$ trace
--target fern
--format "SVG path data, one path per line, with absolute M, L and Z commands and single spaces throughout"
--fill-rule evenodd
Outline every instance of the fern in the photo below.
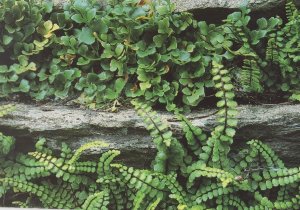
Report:
M 294 4 L 292 0 L 288 0 L 286 4 L 286 14 L 288 21 L 284 26 L 281 20 L 277 28 L 268 35 L 268 39 L 266 53 L 266 61 L 268 64 L 268 76 L 264 78 L 268 81 L 266 84 L 270 87 L 284 91 L 286 91 L 296 94 L 291 97 L 297 100 L 297 90 L 299 89 L 300 85 L 296 78 L 299 77 L 297 67 L 300 60 L 299 41 L 300 43 L 300 30 L 299 26 L 300 22 L 300 17 L 299 12 Z
M 231 79 L 228 75 L 230 71 L 223 69 L 223 66 L 214 60 L 212 73 L 215 86 L 217 90 L 216 97 L 221 99 L 217 104 L 219 110 L 217 113 L 218 118 L 217 119 L 218 124 L 212 132 L 211 137 L 207 139 L 207 144 L 202 147 L 202 152 L 199 156 L 202 162 L 213 166 L 219 168 L 225 168 L 228 166 L 228 162 L 227 155 L 230 149 L 230 145 L 232 144 L 233 140 L 232 138 L 235 134 L 235 128 L 237 124 L 237 121 L 235 117 L 237 114 L 236 108 L 237 104 L 233 99 L 234 97 L 233 86 L 231 83 Z
M 41 139 L 35 144 L 36 150 L 27 154 L 18 154 L 15 158 L 12 153 L 14 138 L 0 134 L 0 197 L 22 192 L 26 201 L 15 201 L 12 195 L 8 202 L 30 207 L 36 204 L 31 202 L 32 197 L 40 201 L 41 206 L 48 208 L 80 209 L 132 209 L 139 210 L 168 209 L 191 210 L 213 209 L 300 209 L 300 167 L 287 168 L 271 148 L 258 140 L 250 140 L 237 155 L 230 150 L 234 140 L 237 124 L 237 104 L 235 100 L 235 88 L 232 83 L 234 72 L 239 75 L 238 79 L 243 89 L 249 92 L 259 92 L 266 87 L 274 87 L 293 92 L 299 88 L 298 82 L 286 82 L 298 76 L 297 66 L 299 61 L 299 12 L 291 1 L 287 1 L 286 8 L 288 23 L 284 25 L 279 18 L 261 19 L 257 21 L 260 30 L 252 30 L 247 26 L 250 20 L 248 9 L 236 12 L 229 16 L 221 28 L 225 31 L 213 39 L 227 39 L 214 51 L 208 42 L 214 43 L 215 40 L 206 39 L 205 33 L 220 32 L 220 29 L 199 22 L 201 43 L 205 43 L 210 52 L 205 65 L 210 71 L 215 94 L 218 99 L 216 125 L 209 134 L 192 124 L 174 104 L 164 99 L 181 124 L 183 135 L 177 138 L 170 129 L 168 123 L 164 120 L 144 101 L 136 100 L 132 102 L 150 134 L 157 149 L 157 153 L 151 168 L 141 169 L 126 166 L 115 160 L 121 151 L 111 150 L 102 153 L 98 160 L 84 160 L 82 156 L 86 150 L 96 147 L 108 147 L 107 143 L 100 141 L 90 142 L 73 151 L 64 143 L 59 154 L 47 148 L 45 139 Z M 234 61 L 242 59 L 243 63 L 238 72 L 231 71 L 225 60 Z M 0 106 L 0 118 L 14 109 L 12 105 Z M 260 51 L 259 47 L 265 41 L 266 51 Z M 192 104 L 200 98 L 189 95 Z M 233 43 L 238 44 L 238 49 L 233 49 Z M 156 69 L 151 65 L 151 71 Z M 150 102 L 154 98 L 149 97 Z
M 185 161 L 183 165 L 175 171 L 163 172 L 152 170 L 141 170 L 111 162 L 121 153 L 116 150 L 111 150 L 102 154 L 98 162 L 90 161 L 81 161 L 80 156 L 85 150 L 95 146 L 107 146 L 102 142 L 92 142 L 82 146 L 72 154 L 67 145 L 63 144 L 63 151 L 58 158 L 51 151 L 45 148 L 45 140 L 41 139 L 36 145 L 37 151 L 31 152 L 27 155 L 19 155 L 15 161 L 7 160 L 3 166 L 5 175 L 0 180 L 2 184 L 2 195 L 11 189 L 34 195 L 39 199 L 44 207 L 51 208 L 59 208 L 108 209 L 157 209 L 198 209 L 221 208 L 254 209 L 268 208 L 281 209 L 297 209 L 299 205 L 299 188 L 300 168 L 294 168 L 288 169 L 275 153 L 266 145 L 257 140 L 248 141 L 249 148 L 241 151 L 235 161 L 231 160 L 227 152 L 218 149 L 224 159 L 216 163 L 213 159 L 214 143 L 211 150 L 207 149 L 210 141 L 219 142 L 218 147 L 230 148 L 234 134 L 225 130 L 236 126 L 236 105 L 233 100 L 232 86 L 227 76 L 229 72 L 215 62 L 213 72 L 215 84 L 217 91 L 216 95 L 224 102 L 218 102 L 218 123 L 210 137 L 203 135 L 203 131 L 197 129 L 181 114 L 178 109 L 173 107 L 173 111 L 181 121 L 185 133 L 186 141 L 179 141 L 173 136 L 171 140 L 171 146 L 175 141 L 174 147 L 180 144 L 180 151 L 186 146 L 193 153 L 191 161 Z M 142 108 L 149 113 L 143 116 L 146 120 L 154 138 L 167 139 L 163 134 L 168 132 L 168 127 L 166 123 L 162 123 L 156 113 L 139 101 L 138 110 Z M 46 179 L 52 175 L 56 177 L 56 185 Z M 269 189 L 273 191 L 272 199 L 268 197 Z M 226 167 L 221 168 L 217 167 L 219 162 L 223 163 Z M 231 166 L 224 164 L 227 160 Z M 206 162 L 203 157 L 209 157 Z M 151 123 L 157 125 L 151 127 Z M 173 153 L 165 153 L 169 155 Z
M 263 89 L 260 83 L 262 75 L 256 61 L 254 60 L 249 60 L 245 59 L 244 62 L 240 75 L 240 81 L 245 92 L 261 92 Z
M 96 193 L 92 195 L 89 196 L 86 200 L 82 206 L 83 209 L 88 209 L 95 210 L 99 209 L 104 210 L 108 210 L 109 199 L 109 195 L 107 191 L 101 191 L 103 192 Z
M 63 187 L 63 186 L 58 188 L 56 187 L 52 187 L 48 185 L 37 185 L 33 183 L 28 182 L 10 178 L 2 178 L 4 179 L 0 179 L 0 183 L 3 183 L 4 186 L 8 186 L 18 190 L 18 191 L 32 193 L 36 195 L 40 200 L 46 208 L 67 208 L 71 209 L 75 207 L 76 207 L 76 202 L 75 197 L 72 196 L 72 192 L 71 189 Z
M 286 16 L 289 21 L 290 22 L 295 21 L 298 17 L 299 13 L 295 5 L 292 0 L 287 0 L 285 7 L 286 9 Z
M 141 103 L 138 101 L 133 101 L 133 105 L 134 105 L 139 115 L 144 118 L 144 122 L 146 123 L 146 128 L 150 133 L 152 137 L 158 151 L 156 157 L 154 161 L 154 170 L 158 172 L 162 172 L 164 173 L 176 170 L 179 166 L 183 164 L 184 151 L 182 146 L 177 139 L 173 137 L 172 133 L 169 129 L 167 124 L 160 120 L 160 118 L 156 116 L 156 112 L 151 110 L 151 107 L 146 104 Z

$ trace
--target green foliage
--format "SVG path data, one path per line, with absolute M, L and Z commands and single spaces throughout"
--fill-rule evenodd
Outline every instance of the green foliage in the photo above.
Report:
M 256 61 L 254 60 L 249 60 L 245 59 L 243 68 L 240 73 L 240 81 L 245 92 L 261 92 L 262 90 L 261 83 L 260 85 L 261 77 L 261 73 Z
M 103 10 L 94 2 L 76 0 L 64 6 L 64 11 L 52 11 L 52 4 L 34 5 L 22 0 L 1 1 L 0 11 L 3 24 L 1 48 L 5 53 L 0 56 L 7 56 L 7 52 L 11 52 L 10 63 L 0 66 L 1 86 L 3 96 L 12 92 L 27 92 L 39 101 L 50 96 L 64 98 L 77 91 L 81 91 L 80 102 L 87 103 L 115 100 L 123 94 L 129 97 L 141 96 L 142 100 L 133 100 L 133 104 L 149 131 L 157 150 L 151 169 L 139 169 L 112 162 L 121 152 L 116 150 L 105 151 L 97 160 L 84 160 L 81 156 L 85 150 L 95 147 L 108 147 L 106 143 L 101 141 L 88 143 L 73 151 L 64 143 L 59 154 L 48 149 L 43 138 L 36 143 L 36 151 L 16 156 L 10 153 L 14 140 L 1 134 L 0 197 L 6 196 L 5 204 L 15 201 L 12 193 L 22 193 L 28 199 L 15 203 L 24 206 L 36 205 L 30 198 L 38 199 L 41 207 L 67 209 L 208 209 L 300 209 L 300 168 L 287 168 L 277 155 L 265 144 L 257 140 L 252 140 L 237 154 L 230 150 L 233 143 L 237 125 L 237 105 L 233 81 L 238 83 L 247 92 L 268 90 L 293 92 L 293 98 L 298 98 L 298 74 L 299 16 L 296 8 L 289 0 L 286 6 L 288 22 L 284 26 L 281 18 L 259 19 L 257 31 L 248 27 L 250 19 L 247 8 L 229 15 L 224 24 L 220 26 L 194 21 L 189 13 L 173 14 L 173 6 L 164 1 L 160 3 L 143 3 L 133 0 L 110 6 Z M 213 88 L 217 99 L 217 123 L 209 135 L 193 125 L 172 102 L 181 94 L 183 104 L 190 106 L 197 105 L 205 95 L 205 88 Z M 167 104 L 167 109 L 175 114 L 182 126 L 183 136 L 175 138 L 166 121 L 161 119 L 150 105 L 158 101 Z M 0 108 L 0 117 L 13 108 L 8 105 Z M 47 13 L 50 20 L 44 20 L 39 11 Z M 39 62 L 40 56 L 44 56 L 44 62 Z
M 231 46 L 236 49 L 236 45 L 241 47 L 237 50 L 233 50 L 227 47 L 226 57 L 234 62 L 243 59 L 243 66 L 233 66 L 236 70 L 235 73 L 239 79 L 242 89 L 247 92 L 262 92 L 263 90 L 271 92 L 288 92 L 293 93 L 290 99 L 298 100 L 299 98 L 299 51 L 299 17 L 299 13 L 292 0 L 288 0 L 286 4 L 286 14 L 288 22 L 283 25 L 283 20 L 279 17 L 273 17 L 268 20 L 263 18 L 257 20 L 258 29 L 253 30 L 248 26 L 250 21 L 249 10 L 244 9 L 242 12 L 236 12 L 228 16 L 223 26 L 226 34 L 225 38 L 235 43 Z
M 4 134 L 0 132 L 0 161 L 2 161 L 2 158 L 7 155 L 8 155 L 11 150 L 12 150 L 14 146 L 15 140 L 13 137 L 4 135 Z M 13 105 L 9 104 L 7 105 L 1 105 L 0 108 L 0 118 L 6 115 L 10 112 L 14 110 L 15 107 Z
M 20 154 L 15 158 L 9 155 L 5 156 L 1 165 L 0 191 L 2 196 L 14 192 L 21 192 L 38 199 L 41 206 L 48 208 L 89 209 L 210 209 L 299 209 L 300 205 L 299 194 L 300 168 L 287 168 L 277 155 L 265 144 L 257 140 L 248 141 L 248 146 L 237 154 L 232 153 L 230 149 L 234 139 L 237 122 L 237 113 L 230 73 L 222 64 L 222 57 L 214 56 L 212 63 L 213 67 L 211 72 L 218 101 L 217 123 L 210 135 L 205 134 L 201 129 L 194 126 L 181 112 L 174 104 L 168 104 L 168 109 L 174 113 L 181 123 L 184 135 L 180 138 L 174 137 L 167 123 L 159 118 L 157 113 L 146 103 L 136 99 L 132 102 L 135 106 L 138 114 L 143 118 L 157 149 L 157 153 L 152 165 L 152 169 L 139 169 L 112 162 L 121 153 L 116 150 L 110 150 L 103 153 L 97 161 L 93 160 L 83 161 L 81 156 L 85 150 L 95 147 L 108 147 L 107 143 L 100 141 L 90 142 L 73 152 L 67 145 L 63 143 L 60 155 L 54 153 L 45 146 L 45 139 L 38 140 L 35 152 L 30 152 L 26 155 Z M 32 205 L 29 198 L 25 201 L 17 201 L 21 204 Z M 3 110 L 12 109 L 8 106 L 1 109 Z
M 158 117 L 156 112 L 151 110 L 151 107 L 145 104 L 141 103 L 137 101 L 133 101 L 138 114 L 145 119 L 146 128 L 150 133 L 151 137 L 152 137 L 158 151 L 154 164 L 154 170 L 158 172 L 164 173 L 173 171 L 177 169 L 183 162 L 184 151 L 178 140 L 172 136 L 172 131 L 169 130 L 168 125 L 164 122 Z
M 40 3 L 22 0 L 2 0 L 0 10 L 0 60 L 0 78 L 1 98 L 16 93 L 30 95 L 34 100 L 78 98 L 74 101 L 93 107 L 122 98 L 133 98 L 138 97 L 154 104 L 160 103 L 164 104 L 175 103 L 182 105 L 187 109 L 198 104 L 206 96 L 206 92 L 214 86 L 210 73 L 215 55 L 223 58 L 222 65 L 236 76 L 237 88 L 246 92 L 281 91 L 290 93 L 292 99 L 299 99 L 299 23 L 299 13 L 291 0 L 286 3 L 286 11 L 288 22 L 284 24 L 281 18 L 275 17 L 268 19 L 262 18 L 257 20 L 257 27 L 253 29 L 249 27 L 250 18 L 248 9 L 232 13 L 221 25 L 209 24 L 204 21 L 197 22 L 190 13 L 174 13 L 174 5 L 166 1 L 147 1 L 131 0 L 119 2 L 112 1 L 105 9 L 95 0 L 73 0 L 64 6 L 63 10 L 53 10 L 53 3 Z

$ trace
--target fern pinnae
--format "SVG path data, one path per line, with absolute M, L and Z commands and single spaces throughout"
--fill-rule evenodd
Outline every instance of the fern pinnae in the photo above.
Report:
M 185 135 L 186 143 L 187 141 L 187 146 L 193 153 L 197 158 L 201 152 L 201 150 L 202 146 L 206 144 L 207 137 L 205 133 L 203 132 L 201 128 L 194 126 L 184 115 L 180 113 L 179 109 L 174 105 L 173 104 L 172 111 L 177 119 L 180 121 L 182 129 Z
M 206 165 L 210 160 L 214 166 L 218 168 L 225 168 L 228 162 L 227 155 L 229 151 L 229 147 L 233 141 L 233 137 L 235 134 L 235 128 L 237 124 L 237 121 L 235 117 L 237 114 L 236 108 L 237 104 L 234 100 L 233 86 L 230 81 L 231 80 L 228 74 L 228 70 L 224 70 L 222 65 L 216 61 L 213 61 L 213 68 L 212 73 L 215 84 L 215 88 L 217 89 L 216 97 L 220 98 L 220 101 L 216 104 L 219 110 L 217 113 L 217 120 L 218 124 L 212 132 L 210 137 L 207 142 L 207 146 L 202 147 L 203 153 L 199 155 Z
M 98 164 L 98 168 L 97 173 L 98 171 L 98 177 L 111 176 L 112 174 L 110 166 L 111 163 L 114 159 L 116 157 L 120 154 L 120 151 L 116 150 L 110 150 L 102 154 L 99 160 Z
M 90 163 L 89 162 L 87 166 L 85 162 L 85 167 L 82 168 L 79 164 L 79 170 L 73 165 L 67 164 L 63 158 L 57 158 L 43 153 L 37 152 L 30 152 L 29 155 L 35 158 L 38 162 L 42 163 L 47 171 L 53 174 L 58 178 L 62 178 L 64 181 L 73 183 L 76 179 L 78 184 L 83 183 L 83 184 L 88 182 L 89 178 L 84 176 L 80 176 L 90 171 L 94 171 L 95 169 L 95 165 Z
M 122 174 L 122 177 L 120 177 L 124 183 L 129 185 L 132 188 L 139 189 L 142 185 L 146 191 L 145 192 L 150 190 L 153 189 L 157 191 L 157 193 L 162 192 L 167 192 L 164 188 L 165 186 L 161 184 L 159 179 L 151 174 L 151 172 L 144 170 L 133 169 L 132 167 L 127 167 L 120 164 L 111 164 L 111 167 L 115 169 Z
M 140 209 L 141 205 L 142 207 L 142 202 L 143 202 L 146 195 L 143 191 L 139 190 L 136 194 L 136 195 L 133 202 L 133 210 L 137 210 Z
M 243 210 L 247 209 L 247 206 L 245 202 L 238 197 L 233 195 L 222 195 L 222 196 L 218 198 L 216 202 L 220 205 L 217 207 L 217 210 L 219 206 L 220 209 L 226 208 L 226 207 L 230 209 L 230 207 L 233 207 L 238 210 Z
M 94 194 L 89 196 L 86 200 L 82 206 L 82 209 L 87 210 L 108 210 L 109 199 L 109 195 L 107 191 L 108 190 L 103 190 L 105 191 L 98 192 Z
M 262 90 L 262 88 L 260 82 L 262 75 L 259 67 L 254 59 L 245 59 L 244 62 L 244 64 L 240 74 L 240 80 L 242 84 L 242 86 L 246 92 L 261 92 Z
M 178 182 L 176 179 L 176 175 L 174 174 L 165 175 L 157 173 L 153 175 L 157 176 L 161 181 L 163 181 L 166 185 L 166 190 L 167 188 L 170 192 L 170 193 L 169 197 L 176 200 L 177 201 L 179 205 L 190 206 L 191 201 L 189 200 L 188 195 L 183 189 L 183 188 Z
M 133 100 L 132 103 L 140 116 L 143 118 L 146 125 L 146 129 L 150 131 L 150 135 L 152 136 L 153 140 L 157 147 L 157 154 L 154 161 L 154 171 L 166 173 L 175 170 L 183 163 L 184 151 L 183 147 L 180 143 L 173 135 L 169 128 L 168 124 L 164 122 L 158 117 L 156 112 L 152 111 L 151 107 L 136 100 Z
M 77 149 L 74 154 L 72 158 L 68 161 L 68 164 L 71 165 L 77 161 L 80 157 L 80 156 L 84 151 L 89 149 L 91 148 L 104 147 L 108 147 L 109 145 L 109 144 L 103 141 L 92 141 L 94 142 L 90 142 L 86 144 L 85 144 Z
M 158 198 L 156 199 L 147 206 L 146 210 L 153 210 L 157 209 L 158 206 L 161 200 L 161 198 Z
M 13 163 L 8 163 L 10 164 L 4 166 L 4 171 L 6 175 L 6 176 L 21 180 L 26 180 L 28 181 L 35 178 L 42 177 L 46 177 L 50 175 L 50 173 L 46 168 L 44 164 L 39 162 L 32 158 L 22 154 L 21 154 L 16 157 L 16 161 Z
M 75 208 L 76 206 L 76 202 L 73 202 L 75 201 L 71 199 L 71 192 L 67 192 L 68 196 L 67 198 L 63 196 L 63 197 L 57 196 L 65 191 L 58 189 L 55 191 L 48 186 L 42 185 L 36 185 L 36 184 L 25 181 L 21 181 L 17 179 L 7 178 L 3 178 L 5 179 L 0 179 L 0 182 L 15 188 L 22 192 L 26 192 L 35 194 L 41 201 L 45 206 L 45 207 L 60 208 Z
M 232 187 L 226 187 L 225 189 L 221 183 L 213 183 L 213 184 L 203 187 L 197 191 L 195 195 L 192 196 L 193 204 L 195 205 L 204 203 L 210 200 L 222 195 L 226 195 L 235 191 L 236 190 Z
M 298 16 L 300 14 L 298 14 L 299 12 L 296 6 L 293 1 L 294 0 L 287 0 L 286 5 L 285 3 L 286 16 L 289 22 L 293 22 Z

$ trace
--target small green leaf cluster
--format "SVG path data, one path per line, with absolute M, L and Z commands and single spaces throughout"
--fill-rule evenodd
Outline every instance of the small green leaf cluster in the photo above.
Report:
M 2 161 L 2 157 L 3 158 L 10 153 L 14 146 L 15 140 L 13 137 L 4 135 L 4 134 L 0 132 L 0 161 Z M 15 108 L 12 104 L 8 104 L 6 105 L 1 105 L 0 108 L 0 118 L 6 115 L 10 112 L 14 110 Z
M 197 105 L 206 96 L 206 92 L 215 85 L 210 73 L 215 55 L 222 57 L 222 63 L 236 78 L 235 89 L 247 92 L 288 92 L 295 100 L 299 99 L 299 13 L 291 0 L 287 2 L 286 7 L 288 22 L 284 24 L 282 18 L 276 17 L 268 19 L 262 18 L 257 20 L 257 28 L 253 29 L 249 26 L 250 18 L 248 9 L 230 14 L 221 26 L 195 20 L 192 14 L 186 12 L 178 13 L 174 12 L 175 6 L 168 1 L 150 1 L 130 0 L 112 3 L 105 8 L 95 0 L 71 0 L 62 10 L 54 9 L 52 3 L 39 3 L 22 0 L 3 0 L 0 9 L 0 82 L 1 98 L 16 93 L 22 93 L 36 100 L 76 98 L 76 102 L 90 106 L 106 103 L 122 98 L 141 98 L 154 104 L 166 104 L 175 102 L 188 108 Z

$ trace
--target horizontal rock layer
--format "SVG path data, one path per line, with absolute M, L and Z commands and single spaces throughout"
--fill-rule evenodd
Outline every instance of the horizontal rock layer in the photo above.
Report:
M 178 11 L 185 11 L 199 9 L 216 8 L 220 8 L 233 9 L 240 8 L 246 6 L 253 10 L 253 11 L 264 10 L 268 10 L 281 7 L 284 7 L 286 0 L 212 0 L 170 0 L 175 3 Z M 299 7 L 300 5 L 300 1 L 296 0 L 295 2 Z
M 126 110 L 115 113 L 102 112 L 62 106 L 47 105 L 39 106 L 35 105 L 17 104 L 16 110 L 0 120 L 0 130 L 7 134 L 17 137 L 19 145 L 29 145 L 39 137 L 43 137 L 47 138 L 47 144 L 54 149 L 58 149 L 62 142 L 66 142 L 74 149 L 87 142 L 97 140 L 103 140 L 111 145 L 107 148 L 98 148 L 88 151 L 88 155 L 98 154 L 104 150 L 113 148 L 121 150 L 123 155 L 121 159 L 130 164 L 143 166 L 148 164 L 153 157 L 155 149 L 150 137 L 144 127 L 141 119 L 137 115 L 134 110 Z M 247 141 L 245 140 L 259 139 L 270 145 L 289 165 L 300 165 L 300 105 L 264 105 L 262 106 L 239 106 L 239 123 L 235 143 L 236 150 Z M 188 117 L 193 123 L 207 131 L 211 130 L 215 124 L 215 110 L 203 110 L 189 114 Z M 167 113 L 160 113 L 163 119 L 168 120 L 171 128 L 177 136 L 181 136 L 180 127 L 180 123 L 171 115 Z
M 172 0 L 170 1 L 176 4 L 177 11 L 186 11 L 200 9 L 214 8 L 235 9 L 240 8 L 244 6 L 248 7 L 254 11 L 265 10 L 271 10 L 271 9 L 283 7 L 286 0 Z M 52 0 L 53 1 L 55 5 L 62 6 L 65 2 L 69 2 L 71 0 Z M 300 2 L 299 0 L 295 0 L 296 5 L 300 6 Z M 98 0 L 104 5 L 105 5 L 106 0 Z

